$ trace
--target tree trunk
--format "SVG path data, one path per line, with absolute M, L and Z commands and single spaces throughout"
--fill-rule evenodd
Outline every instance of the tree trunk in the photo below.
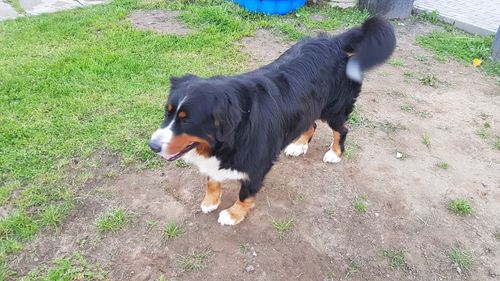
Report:
M 359 9 L 367 9 L 371 15 L 376 15 L 381 16 L 387 19 L 403 19 L 409 17 L 413 8 L 414 0 L 359 0 Z

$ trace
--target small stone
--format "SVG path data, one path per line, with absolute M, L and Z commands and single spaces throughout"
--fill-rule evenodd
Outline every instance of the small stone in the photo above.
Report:
M 36 256 L 33 260 L 36 262 L 39 260 Z
M 463 274 L 462 273 L 462 271 L 460 267 L 457 267 L 456 269 L 459 275 Z
M 255 270 L 255 268 L 251 265 L 249 265 L 245 267 L 245 272 L 250 273 L 254 272 Z
M 403 154 L 399 152 L 396 152 L 396 157 L 397 159 L 401 159 L 403 156 Z
M 378 217 L 379 215 L 379 213 L 375 213 L 375 216 Z
M 253 256 L 257 256 L 257 254 L 254 250 L 252 254 Z

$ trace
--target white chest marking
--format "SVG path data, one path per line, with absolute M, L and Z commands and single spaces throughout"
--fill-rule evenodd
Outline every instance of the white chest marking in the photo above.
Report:
M 185 161 L 193 164 L 197 166 L 202 174 L 209 176 L 213 180 L 221 182 L 225 180 L 247 180 L 248 176 L 246 173 L 235 170 L 229 169 L 220 169 L 220 162 L 217 158 L 213 156 L 209 158 L 203 156 L 198 154 L 194 148 L 182 157 Z

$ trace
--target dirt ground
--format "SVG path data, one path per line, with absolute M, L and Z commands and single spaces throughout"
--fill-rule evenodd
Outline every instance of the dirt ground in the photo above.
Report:
M 104 164 L 99 176 L 82 191 L 76 209 L 60 228 L 37 236 L 12 264 L 21 275 L 40 265 L 79 251 L 91 264 L 99 264 L 112 280 L 158 280 L 162 275 L 167 280 L 496 280 L 500 277 L 500 243 L 493 235 L 500 230 L 500 152 L 494 148 L 494 139 L 482 139 L 477 133 L 486 121 L 493 125 L 488 130 L 490 135 L 500 135 L 500 88 L 493 78 L 486 76 L 473 68 L 454 61 L 437 62 L 431 53 L 416 45 L 415 37 L 436 27 L 419 23 L 404 22 L 396 26 L 398 43 L 394 58 L 403 62 L 403 66 L 387 64 L 367 74 L 357 106 L 362 121 L 357 125 L 351 125 L 348 140 L 349 157 L 338 164 L 326 164 L 321 161 L 330 143 L 330 130 L 321 122 L 305 156 L 290 158 L 282 155 L 268 176 L 258 197 L 257 206 L 243 223 L 234 227 L 220 226 L 217 222 L 218 212 L 233 204 L 238 192 L 238 183 L 226 182 L 219 210 L 204 215 L 199 208 L 207 180 L 193 167 L 181 168 L 169 162 L 160 170 L 141 170 L 133 167 L 121 172 L 114 178 L 101 176 L 118 167 L 117 160 L 108 155 L 99 155 Z M 254 38 L 245 38 L 240 42 L 243 51 L 250 53 L 249 69 L 271 61 L 290 46 L 264 30 L 259 30 Z M 115 207 L 125 207 L 131 214 L 130 224 L 117 233 L 103 234 L 97 232 L 94 221 L 99 215 Z M 472 252 L 475 262 L 471 271 L 460 275 L 447 256 L 447 250 L 457 245 Z M 178 264 L 181 257 L 199 251 L 209 251 L 205 268 L 197 271 L 186 271 Z M 382 252 L 389 249 L 404 249 L 407 254 L 408 271 L 392 270 Z M 448 201 L 455 198 L 467 198 L 474 209 L 473 216 L 463 217 L 453 214 L 447 208 Z M 166 241 L 162 238 L 162 229 L 168 222 L 176 222 L 186 231 L 182 236 Z M 271 225 L 272 221 L 293 218 L 294 228 L 281 238 Z M 362 215 L 354 209 L 354 201 L 362 195 L 367 195 L 368 211 Z M 419 79 L 429 74 L 437 78 L 435 87 L 423 85 Z M 449 170 L 440 169 L 435 164 L 441 161 L 449 162 Z M 348 272 L 348 265 L 356 263 L 359 270 Z M 422 144 L 423 135 L 429 136 L 430 146 Z M 397 151 L 404 156 L 396 159 Z

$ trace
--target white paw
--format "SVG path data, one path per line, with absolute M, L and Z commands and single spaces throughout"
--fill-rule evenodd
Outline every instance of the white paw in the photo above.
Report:
M 222 225 L 235 225 L 236 223 L 236 221 L 232 219 L 230 213 L 229 214 L 228 210 L 224 210 L 219 213 L 218 223 L 219 223 Z
M 332 150 L 330 150 L 324 155 L 323 160 L 326 163 L 337 163 L 341 161 L 341 158 L 336 155 Z
M 291 143 L 286 147 L 284 151 L 286 156 L 299 156 L 306 153 L 308 149 L 308 144 L 299 144 Z
M 208 213 L 212 211 L 217 209 L 219 205 L 220 204 L 212 205 L 206 205 L 204 204 L 206 203 L 202 202 L 200 207 L 201 207 L 202 212 L 204 213 Z

